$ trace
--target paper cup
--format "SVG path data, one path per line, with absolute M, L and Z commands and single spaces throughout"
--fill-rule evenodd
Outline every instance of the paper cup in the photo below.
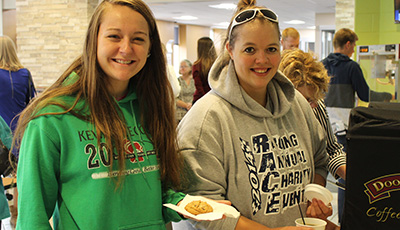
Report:
M 325 230 L 325 228 L 327 224 L 327 222 L 321 219 L 315 218 L 305 217 L 304 220 L 306 224 L 305 226 L 303 223 L 302 217 L 295 220 L 295 222 L 296 226 L 301 227 L 310 227 L 316 230 Z

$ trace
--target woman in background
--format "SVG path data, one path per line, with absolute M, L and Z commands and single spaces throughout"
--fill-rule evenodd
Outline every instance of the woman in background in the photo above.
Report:
M 346 155 L 341 144 L 337 142 L 336 138 L 332 131 L 331 125 L 329 119 L 323 99 L 328 89 L 330 79 L 324 66 L 321 62 L 315 59 L 312 54 L 298 49 L 293 50 L 284 50 L 282 53 L 282 59 L 279 68 L 292 82 L 298 91 L 306 98 L 313 110 L 315 116 L 323 128 L 327 137 L 327 145 L 326 150 L 329 156 L 328 167 L 329 171 L 336 179 L 341 178 L 345 179 L 346 167 Z M 323 209 L 324 205 L 319 201 L 316 200 L 311 203 L 316 207 Z M 327 229 L 339 229 L 333 223 L 325 219 L 328 223 Z M 310 208 L 309 212 L 308 215 L 312 215 Z M 328 212 L 326 216 L 331 215 Z
M 338 143 L 336 138 L 332 131 L 331 125 L 329 119 L 323 99 L 329 87 L 329 77 L 325 68 L 322 63 L 318 61 L 309 53 L 307 53 L 299 49 L 292 50 L 286 50 L 282 52 L 282 59 L 279 68 L 293 83 L 297 90 L 306 98 L 313 110 L 315 116 L 324 129 L 324 130 L 327 135 L 327 152 L 329 156 L 328 168 L 330 172 L 336 179 L 340 177 L 345 179 L 346 167 L 346 156 L 342 145 Z
M 7 36 L 0 36 L 0 84 L 1 88 L 0 93 L 0 114 L 12 131 L 14 131 L 17 123 L 17 119 L 13 120 L 27 105 L 36 92 L 29 70 L 27 69 L 21 64 L 16 52 L 16 48 L 14 42 Z
M 193 96 L 193 104 L 210 90 L 210 87 L 208 81 L 208 75 L 211 68 L 217 56 L 215 47 L 213 41 L 208 37 L 203 37 L 198 40 L 197 49 L 198 59 L 194 62 L 193 67 L 193 77 L 195 84 L 196 90 Z
M 195 86 L 194 81 L 192 77 L 192 64 L 189 60 L 185 59 L 185 60 L 181 61 L 180 65 L 179 72 L 181 75 L 178 79 L 181 90 L 179 95 L 176 100 L 177 109 L 176 110 L 176 117 L 178 124 L 190 108 L 192 107 L 192 103 L 193 95 L 195 91 Z

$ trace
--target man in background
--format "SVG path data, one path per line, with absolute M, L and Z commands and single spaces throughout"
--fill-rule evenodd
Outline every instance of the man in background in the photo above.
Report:
M 333 131 L 339 143 L 343 145 L 344 152 L 347 152 L 347 146 L 346 135 L 348 126 L 348 122 L 351 109 L 355 107 L 356 98 L 355 97 L 355 92 L 361 101 L 369 102 L 372 97 L 372 101 L 390 101 L 393 96 L 389 93 L 383 93 L 370 90 L 365 79 L 362 71 L 358 63 L 349 58 L 354 54 L 354 50 L 358 37 L 355 32 L 347 28 L 342 28 L 336 32 L 333 39 L 334 53 L 330 53 L 322 62 L 327 70 L 328 74 L 331 78 L 328 92 L 325 98 L 325 102 L 330 119 Z M 341 222 L 344 202 L 344 191 L 339 188 L 338 195 L 339 223 Z M 339 182 L 344 183 L 343 179 L 339 179 Z
M 282 47 L 283 50 L 290 49 L 299 48 L 300 39 L 300 35 L 298 31 L 294 28 L 292 27 L 288 27 L 282 31 L 282 37 L 281 41 Z

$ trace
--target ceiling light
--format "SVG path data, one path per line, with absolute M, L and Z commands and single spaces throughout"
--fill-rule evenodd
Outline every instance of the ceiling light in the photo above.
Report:
M 236 8 L 237 6 L 236 4 L 232 3 L 220 3 L 222 4 L 214 5 L 209 5 L 209 7 L 220 9 L 232 10 Z
M 214 23 L 213 25 L 214 27 L 223 28 L 225 29 L 228 28 L 229 24 L 229 22 L 222 22 L 220 23 Z
M 187 21 L 192 20 L 196 20 L 199 18 L 192 16 L 188 15 L 184 15 L 184 16 L 177 17 L 173 17 L 174 19 L 179 20 L 189 20 Z
M 297 25 L 301 24 L 305 24 L 305 22 L 300 20 L 292 20 L 290 21 L 284 21 L 284 23 L 288 24 Z

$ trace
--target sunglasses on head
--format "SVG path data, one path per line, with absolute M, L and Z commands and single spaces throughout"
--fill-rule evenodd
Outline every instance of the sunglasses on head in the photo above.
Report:
M 254 8 L 256 9 L 251 9 L 245 10 L 239 13 L 234 19 L 228 35 L 228 39 L 231 35 L 232 31 L 234 27 L 238 25 L 243 24 L 252 20 L 256 17 L 257 13 L 261 13 L 262 16 L 272 22 L 278 23 L 278 15 L 271 10 L 266 8 Z

